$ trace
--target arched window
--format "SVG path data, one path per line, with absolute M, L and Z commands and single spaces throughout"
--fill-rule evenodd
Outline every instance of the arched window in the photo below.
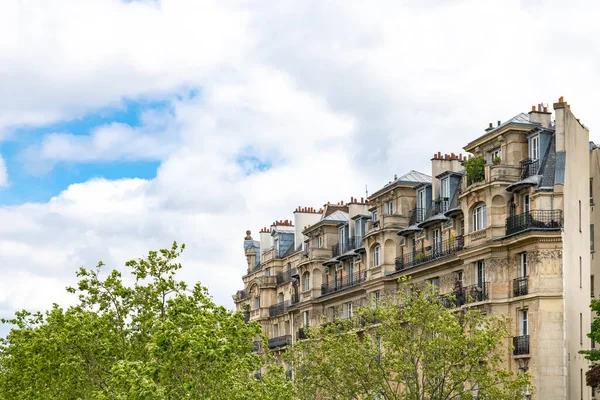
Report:
M 373 266 L 375 267 L 381 265 L 381 247 L 378 243 L 373 249 Z
M 303 291 L 311 290 L 310 289 L 310 274 L 309 272 L 305 272 L 303 275 Z
M 487 228 L 486 207 L 485 203 L 480 203 L 473 209 L 472 214 L 472 232 L 478 231 Z

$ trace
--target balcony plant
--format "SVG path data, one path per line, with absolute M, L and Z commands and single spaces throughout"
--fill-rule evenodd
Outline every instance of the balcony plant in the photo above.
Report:
M 418 252 L 416 257 L 417 261 L 423 261 L 425 258 L 425 253 L 422 252 Z
M 494 157 L 492 161 L 494 165 L 500 164 L 501 160 L 501 158 L 499 157 Z
M 486 163 L 484 158 L 480 156 L 476 157 L 472 157 L 464 161 L 464 165 L 467 176 L 470 183 L 474 183 L 482 181 L 485 179 L 485 165 Z

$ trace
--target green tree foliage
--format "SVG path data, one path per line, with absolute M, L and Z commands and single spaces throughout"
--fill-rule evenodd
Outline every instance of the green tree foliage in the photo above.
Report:
M 261 330 L 257 323 L 245 324 L 243 314 L 231 312 L 214 304 L 204 287 L 198 284 L 191 288 L 174 278 L 181 265 L 175 261 L 185 247 L 174 244 L 172 248 L 151 253 L 146 257 L 126 263 L 132 274 L 131 285 L 126 284 L 119 271 L 113 270 L 103 279 L 104 267 L 102 263 L 92 270 L 80 269 L 77 275 L 80 279 L 78 287 L 66 289 L 79 297 L 77 305 L 64 309 L 56 305 L 44 313 L 17 312 L 15 318 L 2 322 L 14 325 L 7 337 L 0 340 L 0 399 L 247 399 L 290 399 L 292 387 L 282 368 L 274 363 L 259 381 L 252 373 L 268 363 L 267 355 L 252 354 L 252 343 Z
M 584 354 L 586 359 L 592 362 L 589 369 L 586 373 L 586 382 L 588 386 L 596 388 L 600 386 L 600 349 L 589 349 L 591 350 L 580 351 L 581 354 Z M 600 300 L 593 299 L 591 303 L 590 307 L 597 316 L 593 319 L 590 333 L 587 336 L 592 339 L 597 343 L 600 343 L 600 318 L 597 317 L 600 313 Z
M 480 156 L 476 157 L 472 157 L 464 161 L 464 165 L 466 173 L 470 183 L 474 183 L 482 181 L 485 179 L 485 167 L 486 163 L 484 158 Z
M 353 319 L 334 322 L 309 331 L 309 339 L 296 343 L 287 355 L 288 361 L 294 366 L 297 395 L 298 399 L 370 399 L 419 400 L 474 399 L 476 394 L 481 399 L 508 400 L 522 400 L 525 391 L 532 392 L 529 374 L 515 374 L 503 364 L 509 356 L 509 344 L 508 319 L 502 316 L 486 317 L 476 310 L 453 312 L 445 308 L 433 288 L 412 291 L 404 283 L 397 298 L 384 300 L 377 308 L 361 308 Z

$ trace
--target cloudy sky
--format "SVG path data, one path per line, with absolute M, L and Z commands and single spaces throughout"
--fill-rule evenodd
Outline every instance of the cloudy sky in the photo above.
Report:
M 219 303 L 232 307 L 231 294 L 242 287 L 241 276 L 246 268 L 242 245 L 245 229 L 256 231 L 276 219 L 290 219 L 296 206 L 314 206 L 364 195 L 366 184 L 372 193 L 396 175 L 415 169 L 427 172 L 429 159 L 436 151 L 457 153 L 492 121 L 505 120 L 541 101 L 552 104 L 563 94 L 577 116 L 592 130 L 592 139 L 600 140 L 595 128 L 600 126 L 599 100 L 600 42 L 596 26 L 599 5 L 594 2 L 565 2 L 456 0 L 390 1 L 319 1 L 81 0 L 4 0 L 0 2 L 0 316 L 10 315 L 16 308 L 45 309 L 53 302 L 69 302 L 64 287 L 75 282 L 74 272 L 79 266 L 92 267 L 101 259 L 111 268 L 175 241 L 186 243 L 184 280 L 203 282 Z

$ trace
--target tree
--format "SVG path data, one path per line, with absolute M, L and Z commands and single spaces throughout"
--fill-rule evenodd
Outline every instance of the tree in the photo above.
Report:
M 580 351 L 581 354 L 584 354 L 587 360 L 591 361 L 591 365 L 586 373 L 586 384 L 591 387 L 597 388 L 600 384 L 600 349 L 591 349 L 589 350 Z M 592 322 L 591 330 L 587 337 L 591 338 L 596 343 L 600 342 L 600 318 L 595 317 Z M 600 315 L 600 300 L 595 299 L 591 301 L 590 307 L 596 316 Z
M 464 161 L 464 165 L 467 176 L 470 183 L 474 183 L 482 181 L 485 179 L 485 167 L 486 163 L 484 158 L 480 156 L 472 157 Z
M 293 366 L 298 399 L 358 399 L 371 398 L 416 400 L 469 399 L 522 400 L 524 393 L 532 391 L 529 374 L 514 374 L 504 364 L 509 352 L 507 318 L 503 316 L 487 317 L 475 310 L 453 312 L 444 307 L 432 286 L 425 290 L 412 290 L 403 282 L 398 297 L 385 299 L 375 308 L 362 306 L 353 319 L 334 322 L 309 331 L 309 339 L 296 343 L 287 355 L 288 362 Z
M 56 305 L 44 313 L 18 312 L 13 319 L 2 321 L 14 325 L 7 337 L 0 340 L 0 399 L 229 399 L 245 399 L 257 397 L 268 399 L 289 399 L 293 389 L 282 368 L 269 361 L 267 354 L 253 354 L 251 345 L 262 329 L 255 323 L 245 323 L 243 314 L 232 312 L 215 304 L 200 283 L 190 288 L 183 282 L 176 281 L 175 274 L 182 266 L 174 261 L 185 248 L 174 243 L 172 248 L 151 253 L 146 257 L 126 263 L 133 277 L 131 286 L 125 283 L 120 272 L 113 270 L 102 280 L 104 266 L 101 262 L 92 271 L 81 268 L 77 274 L 80 280 L 77 288 L 68 288 L 69 293 L 78 294 L 78 304 L 65 309 Z M 272 364 L 258 381 L 252 373 L 268 364 Z

